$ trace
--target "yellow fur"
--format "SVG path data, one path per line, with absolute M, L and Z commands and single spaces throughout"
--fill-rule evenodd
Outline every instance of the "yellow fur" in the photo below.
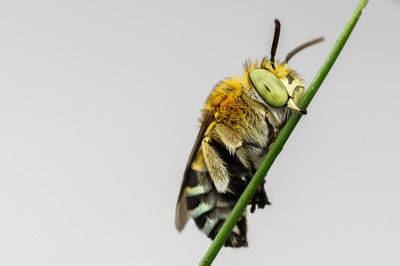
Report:
M 213 121 L 209 125 L 204 135 L 201 146 L 194 162 L 192 163 L 191 168 L 197 171 L 207 169 L 216 187 L 218 192 L 223 193 L 227 191 L 230 177 L 226 167 L 222 159 L 209 143 L 215 140 L 225 145 L 229 153 L 233 155 L 237 151 L 238 159 L 249 168 L 251 164 L 248 158 L 254 158 L 254 154 L 259 154 L 269 146 L 276 136 L 283 124 L 288 111 L 283 108 L 276 110 L 265 105 L 250 81 L 249 76 L 250 71 L 257 68 L 265 68 L 278 77 L 284 84 L 288 88 L 289 96 L 295 96 L 297 103 L 303 92 L 300 88 L 304 86 L 297 73 L 290 69 L 286 63 L 282 64 L 275 62 L 275 69 L 267 59 L 263 59 L 261 63 L 255 62 L 247 62 L 244 66 L 244 72 L 242 76 L 235 76 L 224 80 L 217 84 L 209 96 L 204 107 L 203 113 L 214 113 Z M 243 142 L 254 143 L 261 149 L 255 147 L 251 148 L 241 149 Z M 289 85 L 289 74 L 292 81 Z M 296 94 L 293 95 L 296 86 Z M 204 122 L 204 117 L 200 120 Z
M 288 90 L 291 97 L 295 86 L 304 86 L 297 73 L 289 68 L 286 63 L 282 64 L 275 62 L 275 70 L 269 61 L 264 58 L 261 63 L 255 62 L 247 62 L 244 67 L 245 67 L 243 75 L 238 77 L 235 76 L 224 80 L 218 84 L 216 86 L 208 98 L 205 105 L 204 109 L 208 111 L 215 111 L 215 122 L 221 122 L 232 128 L 236 128 L 236 122 L 243 122 L 247 113 L 247 106 L 242 97 L 245 89 L 255 90 L 252 85 L 249 78 L 249 72 L 254 69 L 259 68 L 265 68 L 275 75 L 288 87 L 293 87 L 292 91 Z M 288 78 L 289 73 L 294 80 L 292 86 L 288 86 Z

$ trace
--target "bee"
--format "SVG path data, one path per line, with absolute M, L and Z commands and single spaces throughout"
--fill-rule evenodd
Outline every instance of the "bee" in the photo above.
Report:
M 244 65 L 244 73 L 240 76 L 235 76 L 224 79 L 215 86 L 205 103 L 200 121 L 200 129 L 185 169 L 176 207 L 175 224 L 178 231 L 182 230 L 191 216 L 198 228 L 213 240 L 246 187 L 283 126 L 293 112 L 306 114 L 306 110 L 301 109 L 298 104 L 305 90 L 304 84 L 297 73 L 288 66 L 288 61 L 297 53 L 307 47 L 322 41 L 323 38 L 314 39 L 299 46 L 290 52 L 282 63 L 274 61 L 280 34 L 280 21 L 275 18 L 275 29 L 270 59 L 263 58 L 261 63 L 248 61 Z M 230 247 L 248 247 L 246 213 L 245 211 L 233 229 L 224 245 Z M 264 186 L 265 180 L 260 186 L 249 204 L 251 214 L 257 208 L 261 209 L 270 204 Z

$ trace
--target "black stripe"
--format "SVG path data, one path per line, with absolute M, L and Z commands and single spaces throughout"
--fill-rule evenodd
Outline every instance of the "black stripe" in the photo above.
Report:
M 199 206 L 200 203 L 202 198 L 205 195 L 203 194 L 199 194 L 201 195 L 191 196 L 186 197 L 187 205 L 188 210 L 192 210 Z
M 209 211 L 204 213 L 196 218 L 194 218 L 194 220 L 199 229 L 202 229 L 203 228 L 205 223 L 208 216 L 212 210 Z
M 216 235 L 219 231 L 220 227 L 222 227 L 222 226 L 225 221 L 225 220 L 220 219 L 218 222 L 210 232 L 208 236 L 209 238 L 214 239 Z
M 186 182 L 186 186 L 193 187 L 197 186 L 199 184 L 196 171 L 192 170 L 190 170 L 187 177 Z

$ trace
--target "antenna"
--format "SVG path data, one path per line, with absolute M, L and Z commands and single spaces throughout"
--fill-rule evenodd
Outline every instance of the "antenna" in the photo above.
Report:
M 281 25 L 279 20 L 277 19 L 274 20 L 275 24 L 275 29 L 273 41 L 271 49 L 271 55 L 270 59 L 273 69 L 275 69 L 275 65 L 274 64 L 275 60 L 275 56 L 279 40 L 280 30 Z
M 282 63 L 287 63 L 293 56 L 302 50 L 317 43 L 322 42 L 324 39 L 324 37 L 320 37 L 315 39 L 314 39 L 303 44 L 297 47 L 287 54 L 287 55 L 284 62 Z

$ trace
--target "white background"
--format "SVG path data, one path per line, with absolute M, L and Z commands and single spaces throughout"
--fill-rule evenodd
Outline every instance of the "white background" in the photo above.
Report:
M 299 44 L 321 35 L 327 37 L 325 42 L 304 51 L 292 59 L 291 64 L 309 84 L 355 8 L 357 1 L 262 1 L 2 1 L 0 5 L 0 265 L 196 265 L 211 242 L 190 221 L 182 233 L 178 234 L 174 227 L 175 206 L 183 171 L 197 132 L 197 123 L 203 103 L 214 85 L 223 78 L 242 71 L 242 63 L 248 58 L 259 59 L 270 52 L 275 18 L 281 19 L 282 28 L 277 57 L 283 59 L 287 52 Z M 339 58 L 267 177 L 267 191 L 273 205 L 249 217 L 249 249 L 223 249 L 215 260 L 216 265 L 399 265 L 400 228 L 399 125 L 399 51 L 400 1 L 383 0 L 370 2 Z

